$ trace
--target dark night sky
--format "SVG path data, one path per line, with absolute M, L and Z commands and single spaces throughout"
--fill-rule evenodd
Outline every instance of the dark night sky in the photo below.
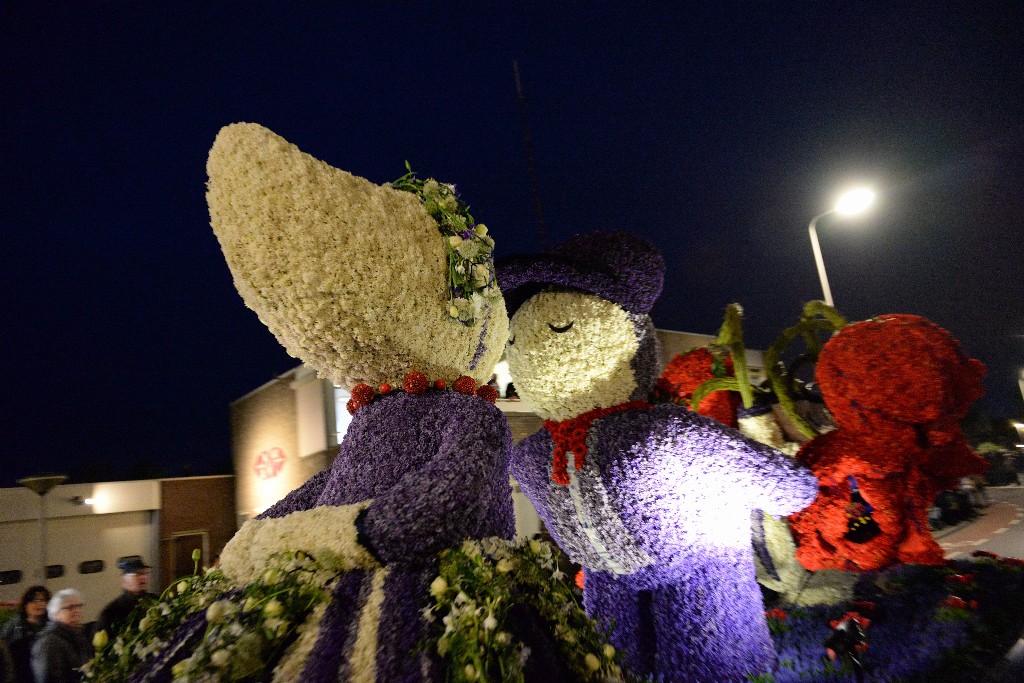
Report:
M 204 197 L 205 157 L 219 127 L 235 121 L 260 122 L 316 157 L 380 183 L 399 176 L 407 158 L 422 175 L 454 182 L 496 238 L 498 255 L 539 249 L 511 61 L 520 62 L 548 234 L 552 242 L 591 229 L 628 229 L 648 236 L 663 250 L 668 266 L 667 286 L 654 315 L 658 327 L 705 333 L 717 331 L 726 303 L 744 304 L 749 345 L 762 348 L 797 318 L 803 302 L 821 295 L 805 225 L 850 179 L 870 179 L 881 193 L 879 206 L 868 218 L 818 226 L 836 304 L 852 320 L 890 311 L 923 314 L 954 332 L 990 369 L 984 407 L 996 415 L 1024 417 L 1015 374 L 1024 364 L 1024 93 L 1024 14 L 1019 3 L 714 3 L 714 10 L 696 10 L 683 3 L 542 9 L 458 2 L 373 11 L 317 3 L 6 3 L 0 9 L 0 174 L 3 482 L 48 469 L 99 478 L 226 471 L 229 464 L 228 403 L 295 365 L 237 296 L 208 222 Z

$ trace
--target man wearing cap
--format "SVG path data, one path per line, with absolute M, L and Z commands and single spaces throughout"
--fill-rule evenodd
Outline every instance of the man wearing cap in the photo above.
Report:
M 103 630 L 112 639 L 125 624 L 132 610 L 144 599 L 155 599 L 156 595 L 147 591 L 149 584 L 149 571 L 150 567 L 137 557 L 119 562 L 119 567 L 123 573 L 121 581 L 124 592 L 117 598 L 112 601 L 102 610 L 95 627 L 96 632 Z

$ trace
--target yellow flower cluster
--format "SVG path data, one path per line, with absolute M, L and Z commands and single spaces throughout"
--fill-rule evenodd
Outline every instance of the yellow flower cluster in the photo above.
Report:
M 262 126 L 242 122 L 222 128 L 209 154 L 207 198 L 212 224 L 240 294 L 291 355 L 299 358 L 338 385 L 349 388 L 362 381 L 373 386 L 386 382 L 397 386 L 411 369 L 451 381 L 466 373 L 481 383 L 489 379 L 507 335 L 507 315 L 500 297 L 472 325 L 454 324 L 449 315 L 447 247 L 437 225 L 415 195 L 377 185 L 317 160 Z

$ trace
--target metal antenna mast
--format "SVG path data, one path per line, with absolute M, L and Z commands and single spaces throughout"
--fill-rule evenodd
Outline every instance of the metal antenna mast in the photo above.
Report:
M 523 140 L 527 161 L 534 211 L 538 229 L 538 234 L 541 250 L 547 250 L 548 246 L 539 189 L 539 185 L 535 159 L 533 151 L 525 98 L 523 91 L 519 69 L 517 60 L 513 60 L 514 77 L 523 131 Z

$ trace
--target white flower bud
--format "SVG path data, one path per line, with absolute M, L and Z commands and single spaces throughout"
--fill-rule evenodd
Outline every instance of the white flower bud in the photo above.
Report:
M 262 611 L 264 615 L 269 618 L 279 616 L 283 611 L 283 605 L 276 599 L 271 599 L 264 607 Z
M 107 632 L 105 630 L 101 630 L 93 635 L 92 642 L 94 649 L 98 651 L 103 649 L 109 641 Z
M 498 623 L 496 619 L 493 614 L 489 614 L 487 618 L 484 620 L 483 625 L 484 629 L 489 631 L 493 630 L 497 627 Z
M 230 659 L 229 653 L 225 650 L 221 649 L 214 652 L 210 657 L 210 661 L 215 667 L 220 668 L 227 664 Z
M 584 662 L 586 666 L 589 671 L 596 671 L 601 667 L 601 663 L 598 657 L 592 653 L 588 653 L 585 657 Z
M 224 601 L 216 601 L 207 608 L 206 615 L 207 622 L 213 624 L 222 621 L 226 613 L 226 606 Z
M 447 590 L 448 586 L 447 581 L 442 577 L 438 575 L 430 585 L 430 594 L 435 597 L 442 595 Z
M 448 237 L 449 245 L 453 248 L 458 248 L 462 244 L 463 240 L 461 236 L 457 235 L 453 235 Z
M 603 648 L 603 653 L 606 659 L 611 659 L 614 657 L 616 651 L 614 647 L 610 644 L 605 644 Z

